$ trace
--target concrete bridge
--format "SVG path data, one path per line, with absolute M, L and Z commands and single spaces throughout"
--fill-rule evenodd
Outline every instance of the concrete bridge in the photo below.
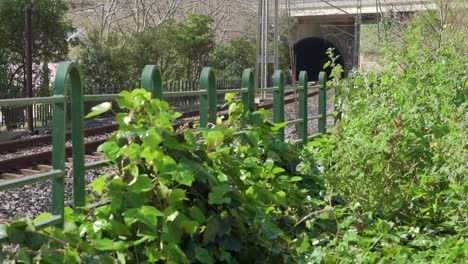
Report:
M 326 50 L 331 47 L 340 55 L 339 63 L 343 65 L 345 69 L 345 74 L 350 71 L 353 67 L 358 67 L 359 63 L 360 24 L 376 23 L 380 15 L 384 13 L 392 13 L 395 15 L 409 15 L 418 11 L 435 8 L 434 4 L 429 0 L 292 0 L 290 6 L 291 11 L 290 15 L 298 20 L 297 29 L 293 38 L 295 43 L 294 48 L 296 56 L 296 71 L 306 70 L 311 77 L 318 76 L 318 72 L 323 69 L 323 65 L 328 59 L 325 54 Z

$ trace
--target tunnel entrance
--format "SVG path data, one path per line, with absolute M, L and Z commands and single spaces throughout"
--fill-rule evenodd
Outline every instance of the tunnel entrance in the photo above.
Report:
M 323 65 L 329 60 L 326 54 L 327 48 L 335 48 L 334 53 L 340 56 L 336 62 L 344 67 L 344 60 L 337 47 L 330 42 L 324 39 L 316 37 L 310 37 L 312 38 L 307 38 L 300 41 L 294 45 L 294 50 L 296 58 L 296 71 L 297 75 L 296 77 L 297 79 L 300 71 L 307 71 L 308 75 L 310 81 L 317 81 L 318 79 L 319 72 L 323 70 Z M 327 75 L 329 75 L 331 71 L 331 68 L 326 69 Z

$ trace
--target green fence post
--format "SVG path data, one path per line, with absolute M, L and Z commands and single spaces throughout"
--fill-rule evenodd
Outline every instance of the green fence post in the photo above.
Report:
M 162 98 L 162 78 L 160 70 L 154 65 L 146 65 L 143 70 L 141 77 L 141 87 L 152 93 L 153 98 L 161 100 Z
M 71 107 L 73 110 L 71 114 L 72 122 L 72 148 L 73 170 L 73 203 L 75 210 L 80 207 L 84 207 L 86 198 L 85 189 L 85 164 L 84 157 L 85 153 L 84 142 L 84 111 L 83 88 L 81 82 L 81 76 L 79 67 L 76 63 L 73 67 L 74 71 L 70 72 L 70 79 L 72 83 L 71 92 Z
M 299 107 L 298 118 L 303 120 L 303 122 L 298 126 L 298 130 L 299 138 L 302 139 L 304 144 L 307 144 L 308 138 L 308 76 L 306 71 L 301 71 L 299 75 L 299 84 L 302 88 L 299 92 Z
M 200 127 L 206 127 L 210 123 L 216 124 L 216 114 L 217 110 L 216 99 L 217 95 L 216 90 L 216 81 L 215 76 L 213 70 L 209 67 L 205 67 L 202 71 L 200 75 L 200 90 L 206 90 L 208 94 L 200 95 Z
M 60 64 L 57 70 L 55 81 L 55 86 L 53 92 L 53 96 L 65 96 L 65 103 L 62 102 L 53 104 L 52 126 L 54 130 L 52 134 L 52 165 L 53 169 L 61 170 L 65 171 L 65 139 L 67 102 L 65 82 L 68 74 L 68 65 Z M 51 213 L 54 215 L 59 215 L 63 217 L 64 205 L 64 178 L 57 178 L 52 181 L 52 198 Z
M 327 97 L 326 99 L 327 87 L 327 77 L 326 73 L 322 71 L 322 72 L 319 73 L 319 78 L 318 82 L 319 86 L 318 101 L 319 108 L 318 109 L 318 113 L 320 116 L 318 120 L 318 132 L 321 133 L 326 133 L 327 108 L 326 103 Z
M 279 70 L 276 70 L 273 76 L 273 86 L 279 89 L 276 91 L 274 91 L 273 112 L 273 122 L 276 123 L 283 123 L 284 121 L 284 91 L 285 87 L 284 82 L 284 75 L 283 71 Z M 280 136 L 283 141 L 284 139 L 284 128 L 281 128 L 279 131 Z
M 255 97 L 254 75 L 254 74 L 252 69 L 246 69 L 243 71 L 241 89 L 248 89 L 247 93 L 243 92 L 242 95 L 242 102 L 244 107 L 244 111 L 242 121 L 243 125 L 245 125 L 245 115 L 248 111 L 252 112 L 255 111 L 254 99 Z
M 65 95 L 66 101 L 69 97 L 69 92 L 66 88 L 66 81 L 69 76 L 71 83 L 71 106 L 73 110 L 71 114 L 72 120 L 72 135 L 73 157 L 73 201 L 75 208 L 85 206 L 85 186 L 84 177 L 85 173 L 84 164 L 84 149 L 83 92 L 78 65 L 72 62 L 64 62 L 58 65 L 55 81 L 54 95 Z M 54 130 L 52 140 L 53 146 L 52 163 L 53 169 L 65 170 L 65 138 L 67 103 L 64 103 L 56 103 L 53 107 L 53 126 Z M 65 187 L 63 178 L 53 180 L 52 193 L 52 214 L 63 216 L 64 208 L 64 189 Z

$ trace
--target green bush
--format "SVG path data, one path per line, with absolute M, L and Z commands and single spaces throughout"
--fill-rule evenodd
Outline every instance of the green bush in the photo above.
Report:
M 123 91 L 118 105 L 127 112 L 116 115 L 120 127 L 101 148 L 114 163 L 118 171 L 116 176 L 103 175 L 89 186 L 100 196 L 99 205 L 92 209 L 83 209 L 83 213 L 78 215 L 68 214 L 64 229 L 37 231 L 25 222 L 13 222 L 8 225 L 7 232 L 12 243 L 18 243 L 22 246 L 13 257 L 19 260 L 40 261 L 52 263 L 88 262 L 99 263 L 111 263 L 115 261 L 133 263 L 152 263 L 156 262 L 179 263 L 284 263 L 290 258 L 294 237 L 302 232 L 301 217 L 318 206 L 311 202 L 321 189 L 321 181 L 316 177 L 313 162 L 300 160 L 301 154 L 296 146 L 280 141 L 276 132 L 281 126 L 265 122 L 270 113 L 263 110 L 251 113 L 247 118 L 249 125 L 244 134 L 234 136 L 239 126 L 242 106 L 229 95 L 231 118 L 209 129 L 175 131 L 171 122 L 181 115 L 171 110 L 166 102 L 151 99 L 151 95 L 142 89 L 137 89 L 131 92 Z M 98 114 L 110 107 L 109 103 L 97 108 L 94 114 Z
M 318 237 L 309 236 L 304 239 L 310 246 L 313 254 L 303 254 L 304 261 L 316 263 L 462 263 L 467 257 L 466 237 L 468 224 L 466 215 L 468 192 L 468 162 L 467 106 L 468 78 L 465 71 L 468 66 L 467 52 L 463 34 L 459 38 L 449 40 L 443 39 L 440 46 L 429 45 L 421 33 L 425 29 L 416 18 L 408 27 L 404 39 L 406 44 L 387 50 L 383 69 L 379 71 L 355 71 L 351 79 L 334 82 L 339 86 L 339 96 L 336 100 L 343 117 L 331 134 L 310 144 L 312 155 L 324 169 L 324 177 L 329 199 L 334 209 L 337 225 L 336 233 L 323 233 Z
M 444 47 L 436 51 L 422 47 L 415 40 L 413 46 L 408 46 L 405 56 L 397 57 L 398 61 L 388 61 L 388 66 L 380 72 L 356 72 L 353 77 L 340 91 L 340 102 L 343 118 L 328 141 L 327 151 L 319 154 L 328 159 L 327 165 L 329 169 L 327 178 L 332 186 L 342 191 L 346 198 L 362 205 L 365 211 L 371 210 L 383 216 L 391 216 L 407 219 L 422 207 L 436 203 L 442 205 L 445 201 L 443 193 L 454 186 L 464 186 L 467 173 L 465 163 L 467 156 L 466 128 L 467 122 L 466 108 L 467 80 L 465 69 L 467 65 L 466 56 L 459 56 L 460 51 L 455 45 Z M 429 210 L 434 213 L 431 217 L 445 218 L 437 208 Z M 467 197 L 454 190 L 457 197 L 463 200 Z M 402 63 L 406 66 L 402 69 L 397 66 Z

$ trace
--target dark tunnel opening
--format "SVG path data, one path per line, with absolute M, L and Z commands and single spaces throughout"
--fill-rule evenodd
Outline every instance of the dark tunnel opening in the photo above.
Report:
M 310 37 L 302 40 L 295 44 L 294 49 L 296 56 L 296 68 L 297 78 L 298 78 L 300 71 L 307 71 L 308 75 L 310 81 L 317 81 L 318 79 L 319 72 L 323 70 L 323 66 L 329 59 L 326 53 L 328 48 L 334 48 L 335 55 L 341 55 L 336 62 L 344 67 L 344 62 L 342 54 L 340 54 L 339 50 L 333 44 L 326 40 L 321 38 L 315 37 Z M 330 75 L 331 71 L 331 68 L 326 69 L 327 75 Z

